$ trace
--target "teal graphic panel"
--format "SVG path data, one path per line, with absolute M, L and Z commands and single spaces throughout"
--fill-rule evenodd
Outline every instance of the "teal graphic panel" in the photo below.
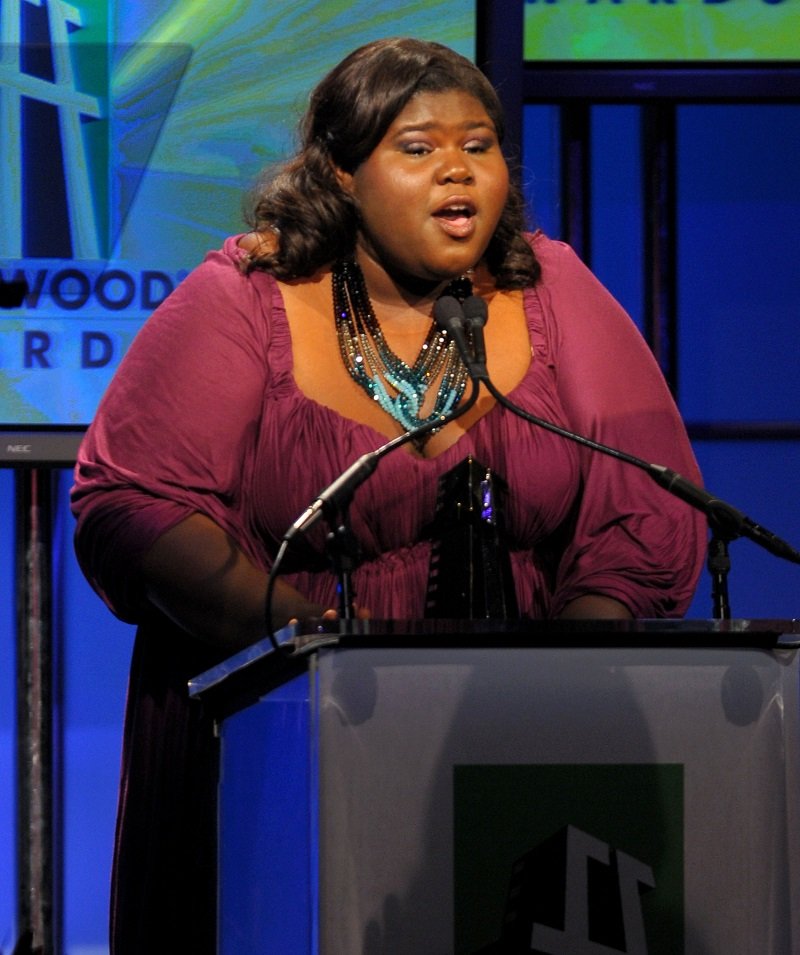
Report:
M 411 35 L 444 42 L 470 58 L 474 55 L 474 0 L 314 0 L 304 3 L 276 0 L 267 4 L 233 0 L 148 0 L 110 5 L 107 0 L 0 2 L 0 151 L 4 163 L 0 199 L 0 426 L 86 425 L 127 349 L 147 316 L 226 235 L 245 230 L 241 203 L 264 169 L 292 152 L 295 130 L 312 86 L 351 49 L 382 36 Z

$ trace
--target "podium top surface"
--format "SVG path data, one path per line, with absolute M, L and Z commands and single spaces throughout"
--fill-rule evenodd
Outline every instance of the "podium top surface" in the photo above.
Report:
M 317 651 L 376 648 L 449 650 L 491 648 L 663 648 L 800 650 L 800 620 L 788 619 L 685 620 L 681 619 L 553 621 L 537 620 L 498 621 L 485 620 L 320 620 L 291 625 L 278 632 L 274 641 L 263 639 L 189 681 L 189 696 L 213 703 L 227 698 L 253 695 L 307 668 L 309 660 Z

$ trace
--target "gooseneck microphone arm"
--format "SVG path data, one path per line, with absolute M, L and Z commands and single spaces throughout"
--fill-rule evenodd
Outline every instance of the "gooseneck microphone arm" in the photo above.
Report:
M 740 537 L 746 537 L 777 557 L 800 564 L 800 552 L 776 535 L 753 521 L 739 510 L 695 484 L 670 468 L 650 462 L 568 430 L 529 413 L 517 406 L 494 386 L 487 371 L 483 332 L 488 314 L 486 302 L 477 296 L 471 296 L 463 304 L 464 321 L 473 342 L 471 377 L 482 382 L 499 404 L 530 423 L 598 452 L 615 458 L 643 470 L 660 486 L 705 515 L 715 539 L 712 544 L 717 550 L 709 560 L 709 568 L 718 575 L 717 583 L 718 589 L 716 607 L 719 617 L 725 618 L 729 616 L 725 583 L 721 575 L 727 572 L 727 543 Z
M 321 492 L 284 534 L 269 575 L 265 600 L 265 619 L 268 636 L 275 650 L 282 649 L 276 639 L 272 618 L 273 597 L 280 566 L 291 543 L 298 536 L 306 533 L 324 516 L 332 530 L 328 540 L 334 551 L 334 562 L 338 564 L 340 616 L 346 620 L 352 617 L 353 599 L 347 555 L 341 553 L 347 546 L 347 531 L 344 518 L 356 489 L 372 475 L 383 457 L 406 444 L 442 427 L 466 413 L 476 403 L 479 392 L 479 382 L 470 366 L 470 357 L 464 334 L 464 316 L 459 302 L 453 296 L 445 296 L 435 301 L 434 317 L 438 325 L 446 330 L 453 340 L 471 378 L 471 391 L 468 397 L 449 412 L 401 434 L 378 448 L 364 454 Z

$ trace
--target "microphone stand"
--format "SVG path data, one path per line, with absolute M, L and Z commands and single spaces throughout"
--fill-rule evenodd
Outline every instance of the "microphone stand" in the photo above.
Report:
M 730 619 L 731 614 L 728 591 L 728 574 L 731 568 L 731 564 L 728 547 L 729 542 L 727 538 L 720 535 L 709 521 L 711 529 L 711 535 L 708 546 L 707 568 L 711 577 L 712 613 L 718 619 Z
M 280 565 L 290 544 L 298 534 L 305 534 L 321 517 L 325 517 L 332 529 L 327 538 L 329 551 L 339 583 L 339 612 L 342 619 L 352 619 L 353 597 L 351 574 L 355 561 L 352 542 L 346 519 L 347 510 L 356 490 L 376 469 L 383 457 L 410 442 L 441 427 L 465 414 L 478 400 L 479 382 L 471 379 L 471 392 L 467 399 L 451 411 L 427 422 L 394 438 L 375 450 L 364 454 L 320 493 L 313 503 L 301 514 L 284 535 L 269 576 L 265 601 L 265 617 L 268 635 L 274 649 L 279 650 L 282 646 L 277 642 L 272 622 L 272 599 Z M 447 299 L 439 299 L 436 305 L 436 312 Z
M 657 484 L 705 515 L 712 535 L 709 545 L 708 568 L 712 576 L 713 614 L 718 619 L 730 619 L 727 578 L 730 567 L 728 545 L 731 541 L 744 536 L 778 557 L 800 565 L 800 553 L 776 535 L 757 524 L 740 511 L 667 467 L 649 462 L 615 448 L 600 443 L 531 414 L 514 404 L 493 385 L 487 370 L 482 330 L 488 315 L 486 303 L 477 296 L 472 296 L 464 302 L 463 311 L 465 323 L 471 334 L 474 353 L 470 375 L 473 380 L 482 382 L 498 403 L 516 415 L 533 424 L 593 450 L 615 458 L 645 471 Z

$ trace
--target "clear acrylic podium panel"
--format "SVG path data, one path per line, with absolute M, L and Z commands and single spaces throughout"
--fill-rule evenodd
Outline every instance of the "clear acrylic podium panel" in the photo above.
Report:
M 335 646 L 311 652 L 298 673 L 221 719 L 220 955 L 323 953 L 418 955 L 537 952 L 559 955 L 767 955 L 790 955 L 798 950 L 798 651 L 723 645 L 713 646 L 481 646 Z

